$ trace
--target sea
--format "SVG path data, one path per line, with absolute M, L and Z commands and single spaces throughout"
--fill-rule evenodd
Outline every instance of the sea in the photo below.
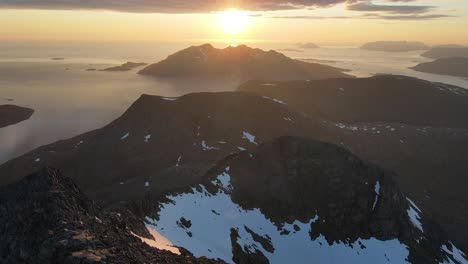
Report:
M 154 63 L 164 59 L 169 55 L 189 46 L 205 44 L 196 42 L 164 43 L 45 43 L 8 42 L 0 44 L 0 104 L 13 104 L 31 108 L 36 110 L 31 119 L 0 129 L 0 164 L 43 145 L 75 136 L 104 126 L 121 115 L 141 94 L 147 94 L 174 97 L 195 92 L 233 91 L 237 84 L 214 81 L 206 82 L 190 80 L 174 82 L 137 74 L 138 69 L 125 72 L 110 72 L 98 70 L 122 64 L 128 61 Z M 462 78 L 416 72 L 408 68 L 422 62 L 430 61 L 420 56 L 421 52 L 379 52 L 362 50 L 357 47 L 341 46 L 326 46 L 316 49 L 298 49 L 294 44 L 258 42 L 246 45 L 267 50 L 277 50 L 292 58 L 329 65 L 349 70 L 349 74 L 359 77 L 366 77 L 378 74 L 394 74 L 411 76 L 431 81 L 445 83 L 462 87 L 468 89 L 468 80 Z M 230 43 L 211 43 L 218 48 L 225 48 Z

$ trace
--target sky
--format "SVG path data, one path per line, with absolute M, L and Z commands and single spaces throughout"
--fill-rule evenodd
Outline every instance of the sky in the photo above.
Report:
M 452 43 L 468 45 L 468 0 L 193 0 L 0 0 L 0 41 L 51 42 L 182 42 L 186 41 L 195 42 L 265 42 L 284 43 L 311 42 L 323 45 L 350 45 L 379 40 L 398 40 L 421 41 L 431 45 Z

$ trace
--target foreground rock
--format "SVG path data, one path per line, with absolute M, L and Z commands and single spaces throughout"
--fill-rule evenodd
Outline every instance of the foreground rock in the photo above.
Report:
M 31 117 L 34 112 L 32 109 L 13 105 L 0 105 L 0 128 L 15 124 L 28 119 Z
M 444 75 L 448 75 L 462 77 L 468 77 L 468 55 L 467 57 L 449 58 L 443 58 L 430 62 L 422 63 L 410 68 L 417 71 L 431 73 Z
M 255 49 L 242 45 L 235 47 L 228 47 L 224 49 L 217 49 L 209 44 L 199 46 L 193 46 L 171 55 L 166 59 L 158 63 L 150 65 L 139 72 L 140 74 L 171 78 L 223 79 L 241 82 L 249 80 L 285 80 L 308 79 L 321 79 L 341 77 L 351 77 L 343 73 L 345 70 L 324 65 L 300 61 L 289 58 L 282 54 L 275 51 L 264 51 L 259 49 Z
M 427 51 L 422 54 L 421 56 L 429 58 L 438 59 L 442 58 L 463 57 L 468 57 L 468 47 L 465 46 L 451 45 L 442 46 L 434 47 Z
M 394 52 L 404 52 L 411 51 L 426 50 L 430 48 L 424 44 L 420 42 L 397 41 L 376 41 L 378 42 L 373 42 L 367 43 L 361 46 L 360 48 L 362 49 L 375 51 Z
M 147 63 L 140 63 L 128 62 L 118 66 L 112 67 L 101 70 L 104 71 L 129 71 L 133 69 L 147 65 Z
M 153 239 L 141 220 L 132 215 L 129 211 L 114 212 L 101 209 L 85 196 L 81 192 L 71 179 L 63 176 L 57 170 L 49 169 L 45 169 L 25 178 L 16 184 L 0 188 L 0 253 L 1 263 L 173 263 L 215 263 L 205 258 L 198 259 L 186 254 L 177 255 L 168 251 L 160 250 L 151 247 L 141 241 L 136 234 L 149 240 Z
M 196 255 L 204 255 L 238 263 L 406 263 L 439 263 L 445 261 L 465 261 L 458 250 L 442 236 L 419 208 L 398 189 L 393 173 L 361 160 L 344 149 L 329 144 L 307 139 L 282 137 L 264 144 L 249 152 L 245 151 L 227 158 L 211 169 L 200 184 L 167 196 L 154 220 L 148 217 L 149 224 L 177 244 L 187 248 Z M 444 250 L 450 246 L 450 251 Z

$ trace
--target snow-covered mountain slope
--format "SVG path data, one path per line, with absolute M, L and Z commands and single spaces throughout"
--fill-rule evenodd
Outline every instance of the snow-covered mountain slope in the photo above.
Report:
M 159 211 L 153 217 L 147 217 L 148 226 L 156 230 L 176 245 L 186 248 L 196 256 L 206 256 L 210 258 L 218 258 L 231 263 L 466 263 L 465 256 L 440 234 L 437 228 L 411 200 L 400 192 L 392 173 L 360 160 L 350 153 L 333 145 L 312 140 L 288 137 L 282 137 L 271 142 L 263 144 L 250 152 L 244 151 L 221 162 L 205 176 L 203 183 L 169 195 L 161 202 Z

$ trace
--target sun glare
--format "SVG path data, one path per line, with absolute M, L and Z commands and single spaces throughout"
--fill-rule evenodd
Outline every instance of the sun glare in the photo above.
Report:
M 219 22 L 221 29 L 226 33 L 233 34 L 237 34 L 242 32 L 245 30 L 249 23 L 249 17 L 247 13 L 240 11 L 236 9 L 229 9 L 229 10 L 222 12 L 218 14 Z

